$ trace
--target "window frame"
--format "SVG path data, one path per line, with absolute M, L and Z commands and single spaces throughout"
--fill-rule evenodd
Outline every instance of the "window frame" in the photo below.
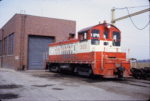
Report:
M 1 57 L 3 53 L 2 52 L 2 40 L 0 40 L 0 55 Z
M 91 33 L 91 37 L 94 38 L 100 38 L 100 30 L 98 29 L 92 29 Z M 98 34 L 99 36 L 98 37 L 94 37 L 93 34 Z
M 121 36 L 120 32 L 117 31 L 113 31 L 112 34 L 113 46 L 121 46 Z M 116 39 L 114 39 L 114 35 L 116 35 Z
M 99 45 L 100 43 L 100 30 L 98 29 L 92 29 L 91 32 L 91 44 L 94 45 Z M 97 34 L 99 36 L 97 37 L 93 37 L 93 34 Z
M 88 39 L 88 31 L 84 31 L 79 33 L 80 38 L 80 42 L 87 41 Z M 85 36 L 86 36 L 86 37 L 85 38 Z

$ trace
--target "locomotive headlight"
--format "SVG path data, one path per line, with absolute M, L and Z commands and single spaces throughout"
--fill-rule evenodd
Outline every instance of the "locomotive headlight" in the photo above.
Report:
M 107 25 L 107 28 L 111 28 L 111 25 Z

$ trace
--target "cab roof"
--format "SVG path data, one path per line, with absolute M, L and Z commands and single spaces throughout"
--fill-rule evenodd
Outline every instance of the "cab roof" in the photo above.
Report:
M 117 27 L 111 24 L 107 23 L 101 23 L 103 24 L 99 24 L 87 27 L 80 30 L 77 32 L 79 33 L 87 31 L 93 28 L 93 27 L 105 25 L 106 24 L 116 28 L 116 29 L 120 31 Z

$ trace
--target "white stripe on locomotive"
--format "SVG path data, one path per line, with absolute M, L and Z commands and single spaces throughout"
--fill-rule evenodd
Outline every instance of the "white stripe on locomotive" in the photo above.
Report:
M 100 44 L 98 45 L 93 45 L 91 44 L 91 40 L 87 40 L 87 41 L 73 43 L 71 44 L 66 44 L 54 46 L 49 47 L 49 55 L 55 55 L 70 54 L 84 53 L 91 52 L 105 52 L 103 51 L 108 52 L 121 52 L 121 47 L 119 46 L 114 46 L 112 45 L 112 41 L 106 41 L 100 40 Z M 105 43 L 103 42 L 108 42 L 108 45 L 107 46 L 103 44 Z

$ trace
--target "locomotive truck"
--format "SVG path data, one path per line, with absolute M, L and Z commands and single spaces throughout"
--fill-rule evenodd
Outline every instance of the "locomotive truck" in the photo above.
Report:
M 74 73 L 80 75 L 84 75 L 88 76 L 95 75 L 99 75 L 105 78 L 116 78 L 129 77 L 131 73 L 130 70 L 130 60 L 126 58 L 126 53 L 121 51 L 121 32 L 118 28 L 111 24 L 105 22 L 100 24 L 99 24 L 86 28 L 83 29 L 78 32 L 78 37 L 74 39 L 75 35 L 73 34 L 69 34 L 69 36 L 68 40 L 49 44 L 49 53 L 48 60 L 46 64 L 47 68 L 51 71 L 56 72 L 60 72 L 66 70 L 72 73 Z

